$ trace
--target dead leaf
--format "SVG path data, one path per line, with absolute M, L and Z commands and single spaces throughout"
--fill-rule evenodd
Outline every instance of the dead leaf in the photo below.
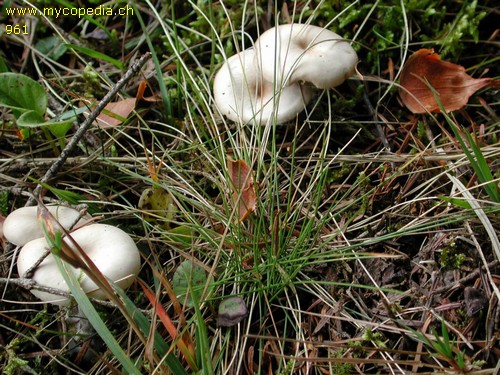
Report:
M 147 81 L 144 80 L 139 83 L 137 92 L 136 96 L 136 100 L 138 101 L 142 101 L 152 103 L 161 102 L 161 97 L 157 95 L 148 96 L 144 96 L 145 91 L 147 87 Z
M 403 66 L 400 81 L 399 95 L 403 103 L 411 112 L 415 113 L 440 112 L 440 107 L 428 85 L 432 86 L 436 92 L 446 112 L 457 110 L 466 105 L 471 95 L 480 89 L 489 86 L 500 86 L 500 81 L 492 78 L 483 78 L 475 79 L 466 73 L 464 67 L 453 63 L 441 60 L 439 55 L 432 49 L 420 49 L 411 56 Z
M 249 214 L 255 210 L 257 202 L 254 183 L 251 170 L 244 160 L 228 160 L 228 171 L 231 179 L 233 192 L 232 195 L 234 204 L 238 206 L 239 221 L 245 220 Z
M 141 195 L 138 203 L 138 207 L 144 216 L 149 219 L 162 222 L 166 229 L 170 229 L 170 225 L 174 218 L 177 212 L 177 208 L 169 192 L 158 186 L 153 186 L 153 187 L 145 189 Z
M 151 96 L 145 97 L 144 94 L 147 87 L 147 81 L 144 80 L 139 83 L 135 98 L 129 98 L 117 101 L 118 102 L 111 102 L 106 105 L 104 109 L 98 116 L 96 120 L 97 124 L 102 128 L 108 128 L 116 126 L 127 120 L 127 119 L 135 108 L 136 104 L 141 101 L 152 103 L 157 102 L 161 99 L 157 96 Z
M 136 102 L 136 98 L 128 98 L 116 102 L 112 102 L 107 104 L 102 112 L 98 116 L 96 120 L 98 124 L 101 128 L 105 128 L 114 127 L 120 124 L 126 120 L 134 109 Z

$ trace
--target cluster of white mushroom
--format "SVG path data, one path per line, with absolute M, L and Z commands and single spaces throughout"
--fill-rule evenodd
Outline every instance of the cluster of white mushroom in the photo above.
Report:
M 134 241 L 127 233 L 116 227 L 104 224 L 97 224 L 83 225 L 92 218 L 88 215 L 81 216 L 79 211 L 65 206 L 47 206 L 48 210 L 65 229 L 69 231 L 73 227 L 78 228 L 70 233 L 71 237 L 90 258 L 101 272 L 105 276 L 121 288 L 126 289 L 132 284 L 140 269 L 141 263 L 139 251 Z M 22 246 L 17 259 L 17 268 L 20 276 L 24 277 L 27 271 L 33 270 L 32 279 L 40 286 L 64 292 L 69 294 L 69 288 L 59 270 L 53 254 L 49 253 L 49 247 L 40 222 L 37 217 L 37 207 L 24 207 L 14 211 L 8 215 L 3 224 L 3 234 L 8 241 L 18 246 Z M 68 265 L 67 269 L 74 273 L 82 288 L 89 296 L 101 300 L 106 298 L 104 292 L 81 270 Z M 60 306 L 66 306 L 71 301 L 67 298 L 48 292 L 32 289 L 32 293 L 41 300 Z M 68 245 L 74 248 L 71 242 L 67 241 Z M 35 264 L 41 260 L 40 264 Z
M 321 27 L 303 24 L 287 24 L 272 28 L 263 33 L 256 41 L 253 48 L 247 49 L 229 58 L 216 74 L 213 87 L 215 104 L 221 113 L 232 121 L 246 123 L 252 122 L 262 125 L 273 119 L 279 124 L 292 120 L 303 110 L 312 98 L 310 83 L 319 89 L 329 89 L 338 86 L 354 73 L 358 58 L 356 53 L 350 44 L 338 34 Z

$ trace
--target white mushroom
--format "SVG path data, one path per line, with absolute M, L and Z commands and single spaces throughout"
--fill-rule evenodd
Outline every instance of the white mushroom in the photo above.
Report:
M 3 230 L 5 238 L 10 242 L 18 246 L 22 246 L 30 241 L 45 236 L 37 217 L 37 206 L 30 207 L 22 207 L 10 213 L 5 220 L 3 224 Z M 92 218 L 89 215 L 84 215 L 81 219 L 79 210 L 64 206 L 47 206 L 48 210 L 65 229 L 69 230 L 72 225 L 80 225 Z
M 338 86 L 353 74 L 358 60 L 357 54 L 348 42 L 339 35 L 329 30 L 317 26 L 302 24 L 285 24 L 270 29 L 260 35 L 255 44 L 257 63 L 261 67 L 263 80 L 281 82 L 285 84 L 291 84 L 305 82 L 309 82 L 318 88 L 327 89 Z
M 132 284 L 140 269 L 141 262 L 139 251 L 132 238 L 126 233 L 120 229 L 110 225 L 100 224 L 93 224 L 81 228 L 71 233 L 72 237 L 92 260 L 99 270 L 110 280 L 120 287 L 126 289 Z M 38 285 L 57 289 L 69 293 L 69 288 L 60 272 L 53 255 L 49 254 L 36 268 L 32 277 Z M 27 243 L 20 251 L 17 263 L 18 272 L 21 277 L 45 254 L 49 247 L 45 238 L 38 238 Z M 89 296 L 99 299 L 106 299 L 105 295 L 84 272 L 67 264 L 67 268 L 73 272 L 79 281 L 82 288 Z M 43 301 L 62 306 L 69 305 L 69 299 L 49 293 L 36 290 L 30 290 L 33 294 Z M 68 240 L 64 240 L 73 247 Z
M 256 63 L 255 51 L 250 48 L 229 58 L 216 74 L 214 81 L 214 100 L 221 114 L 236 122 L 248 123 L 253 121 L 258 124 L 264 124 L 274 117 L 278 124 L 291 120 L 304 109 L 311 98 L 311 90 L 297 83 L 285 86 L 275 85 L 270 81 L 262 80 L 259 67 Z

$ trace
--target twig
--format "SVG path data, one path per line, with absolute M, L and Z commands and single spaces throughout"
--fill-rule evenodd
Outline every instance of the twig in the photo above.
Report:
M 72 294 L 68 292 L 55 288 L 45 286 L 38 284 L 34 279 L 28 278 L 18 277 L 20 278 L 0 278 L 0 285 L 3 284 L 7 285 L 20 287 L 26 290 L 35 290 L 52 294 L 70 299 L 72 298 Z M 91 298 L 90 299 L 94 302 L 106 307 L 113 308 L 118 306 L 112 302 Z M 151 310 L 145 309 L 140 309 L 141 312 L 149 314 Z
M 49 293 L 55 295 L 61 296 L 69 298 L 71 295 L 70 293 L 63 291 L 59 289 L 48 287 L 40 285 L 34 280 L 30 278 L 0 278 L 0 284 L 13 285 L 17 285 L 15 286 L 21 287 L 27 290 L 36 290 Z
M 388 152 L 375 152 L 370 153 L 351 155 L 328 155 L 328 157 L 333 158 L 340 162 L 369 163 L 405 163 L 416 158 L 416 154 L 408 154 L 400 153 L 396 154 Z M 12 181 L 18 185 L 23 184 L 23 182 L 6 175 L 1 172 L 15 170 L 21 170 L 29 168 L 41 168 L 53 164 L 57 158 L 52 157 L 32 159 L 33 158 L 14 157 L 0 158 L 0 180 Z M 463 161 L 465 156 L 463 152 L 454 152 L 434 149 L 420 152 L 418 159 L 426 162 L 445 161 Z M 102 161 L 94 155 L 89 156 L 80 156 L 67 158 L 65 165 L 77 168 L 82 167 L 89 163 L 101 163 Z M 126 156 L 114 157 L 110 156 L 104 161 L 125 165 L 135 166 L 139 163 L 146 163 L 146 157 L 130 157 Z M 500 154 L 500 147 L 490 146 L 486 146 L 480 149 L 486 158 L 497 158 Z M 312 161 L 318 159 L 313 154 L 307 157 Z M 301 160 L 298 155 L 296 159 Z M 24 183 L 26 185 L 30 183 Z
M 49 249 L 45 249 L 44 252 L 39 258 L 24 274 L 25 275 L 19 275 L 31 280 L 34 272 L 38 267 L 47 257 L 51 252 Z
M 40 181 L 43 184 L 57 174 L 73 150 L 77 145 L 88 129 L 105 107 L 121 89 L 142 67 L 150 57 L 150 53 L 146 53 L 128 69 L 122 77 L 111 89 L 98 104 L 84 121 L 63 150 L 60 155 L 47 171 Z M 26 206 L 31 206 L 35 205 L 36 201 L 35 197 L 38 197 L 42 189 L 42 184 L 38 184 L 34 190 L 32 196 L 27 201 Z

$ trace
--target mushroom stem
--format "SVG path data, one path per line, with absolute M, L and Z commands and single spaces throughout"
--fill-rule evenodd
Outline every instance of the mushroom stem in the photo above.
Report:
M 80 365 L 82 361 L 86 363 L 93 363 L 95 360 L 95 351 L 92 347 L 98 344 L 96 339 L 95 330 L 82 310 L 79 305 L 71 307 L 67 312 L 65 320 L 66 323 L 69 327 L 68 331 L 73 331 L 70 339 L 66 344 L 70 356 L 75 358 L 74 360 L 76 364 Z

